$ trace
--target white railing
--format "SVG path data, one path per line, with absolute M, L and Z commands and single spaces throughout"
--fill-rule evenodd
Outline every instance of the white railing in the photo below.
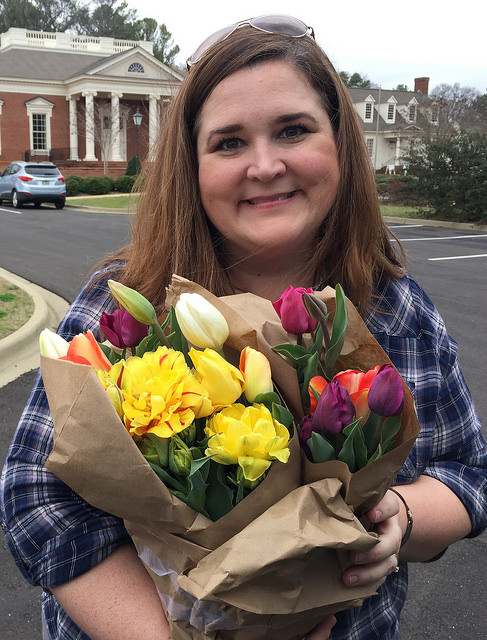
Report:
M 128 49 L 139 46 L 152 54 L 153 42 L 124 40 L 105 37 L 82 36 L 68 33 L 35 31 L 12 27 L 0 36 L 0 49 L 6 49 L 15 46 L 25 48 L 38 48 L 61 51 L 68 51 L 109 55 L 119 53 Z

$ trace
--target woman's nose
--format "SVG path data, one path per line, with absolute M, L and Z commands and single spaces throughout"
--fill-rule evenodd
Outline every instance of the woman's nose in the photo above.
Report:
M 286 166 L 282 156 L 282 151 L 271 144 L 267 142 L 258 142 L 251 151 L 249 158 L 249 164 L 247 170 L 247 175 L 248 179 L 266 182 L 284 174 L 286 170 Z

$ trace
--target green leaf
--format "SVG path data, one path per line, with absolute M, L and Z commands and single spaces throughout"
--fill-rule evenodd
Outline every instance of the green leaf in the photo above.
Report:
M 335 288 L 336 308 L 332 326 L 332 331 L 330 340 L 330 344 L 326 351 L 324 360 L 325 364 L 325 374 L 328 380 L 332 379 L 335 364 L 341 352 L 344 343 L 348 322 L 348 313 L 345 295 L 341 286 L 338 283 Z
M 273 391 L 268 392 L 259 394 L 254 398 L 254 403 L 266 405 L 265 406 L 271 413 L 273 404 L 275 403 L 279 404 L 281 401 L 277 393 Z
M 214 521 L 225 515 L 234 507 L 234 494 L 232 490 L 227 484 L 225 467 L 217 463 L 213 462 L 209 465 L 208 484 L 206 492 L 206 508 L 209 514 L 210 518 Z
M 382 419 L 381 417 L 371 411 L 365 423 L 362 428 L 364 435 L 365 444 L 367 449 L 368 455 L 372 453 L 377 444 L 376 436 L 377 430 Z
M 386 453 L 393 448 L 393 442 L 395 437 L 399 431 L 401 426 L 401 415 L 389 417 L 383 422 L 381 433 L 380 444 L 383 453 Z
M 160 343 L 158 337 L 153 333 L 151 328 L 150 333 L 144 338 L 142 340 L 136 348 L 135 351 L 135 355 L 141 358 L 145 352 L 150 351 L 155 351 L 157 347 Z
M 338 460 L 345 462 L 348 466 L 351 472 L 356 472 L 356 458 L 354 444 L 354 423 L 350 424 L 341 432 L 346 436 L 343 444 L 337 456 Z
M 169 439 L 156 436 L 153 434 L 147 434 L 146 437 L 153 445 L 155 448 L 159 458 L 160 464 L 163 468 L 168 466 L 169 446 Z
M 182 494 L 186 495 L 186 488 L 183 483 L 178 480 L 172 476 L 164 469 L 159 466 L 152 463 L 148 461 L 151 467 L 158 476 L 166 486 L 173 494 L 175 489 L 183 493 Z
M 271 411 L 273 418 L 286 427 L 290 433 L 291 438 L 293 434 L 293 425 L 294 419 L 290 411 L 280 404 L 274 403 Z
M 311 355 L 307 349 L 300 345 L 288 344 L 282 344 L 274 347 L 273 348 L 274 351 L 287 358 L 291 361 L 297 366 L 301 366 Z
M 313 462 L 318 463 L 325 462 L 336 459 L 335 449 L 332 444 L 321 435 L 315 432 L 312 432 L 311 437 L 308 439 L 307 444 L 312 455 Z
M 187 500 L 187 504 L 196 510 L 202 513 L 207 513 L 206 502 L 206 495 L 207 483 L 205 480 L 206 472 L 203 476 L 201 469 L 205 465 L 210 465 L 210 458 L 201 458 L 191 463 L 191 470 L 187 479 L 188 485 Z
M 174 307 L 171 306 L 170 311 L 168 315 L 170 323 L 170 333 L 167 338 L 169 343 L 173 349 L 180 351 L 184 355 L 186 362 L 191 369 L 193 368 L 193 364 L 188 354 L 189 350 L 188 343 L 181 330 L 177 319 Z

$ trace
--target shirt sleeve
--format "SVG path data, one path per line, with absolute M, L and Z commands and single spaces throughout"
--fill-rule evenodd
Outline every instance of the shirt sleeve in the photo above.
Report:
M 0 507 L 2 526 L 8 546 L 24 576 L 32 583 L 47 589 L 72 579 L 98 564 L 119 546 L 130 540 L 121 520 L 90 506 L 44 466 L 53 445 L 53 425 L 41 377 L 39 373 L 7 454 L 1 478 Z M 91 330 L 96 334 L 101 313 L 114 311 L 105 280 L 83 290 L 74 302 L 57 331 L 68 340 L 78 333 Z
M 397 281 L 389 281 L 381 290 L 381 313 L 371 314 L 367 321 L 372 332 L 398 369 L 413 394 L 421 430 L 412 451 L 395 481 L 399 484 L 413 482 L 422 474 L 431 476 L 447 485 L 458 497 L 468 511 L 472 524 L 470 538 L 479 534 L 487 527 L 487 457 L 486 444 L 481 432 L 481 422 L 475 411 L 473 400 L 459 366 L 457 343 L 448 335 L 443 321 L 433 303 L 413 278 L 409 276 Z

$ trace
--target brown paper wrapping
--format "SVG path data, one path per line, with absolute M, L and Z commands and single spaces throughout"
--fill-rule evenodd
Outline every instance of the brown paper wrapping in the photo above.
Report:
M 368 587 L 346 588 L 341 581 L 346 550 L 369 550 L 377 541 L 376 535 L 366 532 L 356 515 L 378 502 L 405 461 L 419 429 L 410 393 L 406 390 L 406 404 L 396 449 L 353 475 L 340 461 L 313 465 L 301 455 L 296 435 L 292 439 L 289 463 L 273 465 L 264 482 L 223 518 L 214 523 L 173 496 L 152 470 L 121 423 L 92 367 L 41 357 L 42 374 L 54 422 L 54 445 L 46 466 L 89 503 L 122 518 L 159 591 L 169 615 L 173 640 L 299 640 L 329 613 L 360 604 L 363 599 L 375 593 Z M 212 302 L 226 316 L 231 332 L 225 348 L 230 359 L 248 344 L 264 352 L 271 362 L 274 380 L 296 418 L 303 414 L 295 371 L 271 347 L 289 340 L 270 302 L 248 293 L 219 299 L 194 283 L 175 276 L 168 292 L 168 305 L 175 303 L 181 292 L 198 292 Z M 337 367 L 369 367 L 389 361 L 350 304 L 347 338 Z M 333 311 L 334 290 L 318 293 Z

